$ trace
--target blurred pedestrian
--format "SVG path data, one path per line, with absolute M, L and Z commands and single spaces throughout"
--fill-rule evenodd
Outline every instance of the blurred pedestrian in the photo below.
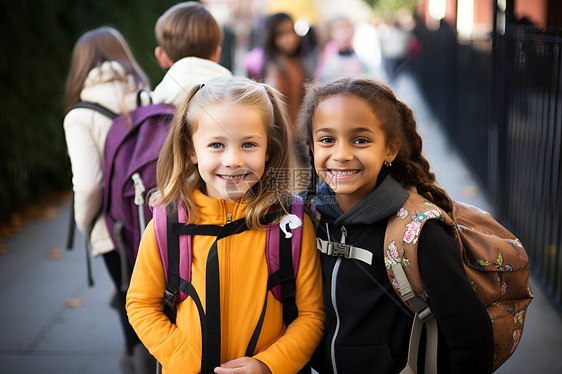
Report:
M 115 249 L 106 225 L 104 218 L 101 214 L 103 195 L 103 158 L 105 141 L 112 122 L 109 117 L 88 108 L 73 108 L 80 100 L 99 104 L 117 114 L 128 113 L 137 107 L 137 95 L 140 89 L 149 89 L 148 80 L 134 58 L 126 41 L 118 31 L 109 27 L 101 27 L 85 33 L 79 38 L 74 47 L 65 92 L 67 113 L 64 119 L 64 128 L 69 157 L 71 161 L 75 219 L 78 229 L 89 238 L 93 256 L 101 256 L 115 287 L 116 293 L 113 304 L 118 311 L 125 340 L 125 351 L 121 358 L 120 365 L 123 373 L 147 373 L 152 371 L 155 361 L 141 343 L 128 321 L 125 309 L 125 292 L 121 288 L 122 269 L 120 256 Z
M 326 81 L 335 78 L 358 75 L 368 73 L 368 66 L 356 55 L 353 45 L 354 29 L 353 25 L 349 19 L 345 17 L 338 17 L 329 22 L 328 27 L 328 31 L 330 39 L 325 46 L 322 56 L 315 73 L 315 77 L 322 81 Z
M 381 50 L 383 58 L 383 62 L 388 79 L 392 79 L 402 72 L 408 70 L 408 60 L 419 53 L 421 46 L 419 41 L 413 32 L 415 25 L 415 21 L 412 15 L 407 11 L 401 8 L 396 14 L 394 18 L 379 26 L 377 30 L 381 41 Z
M 291 133 L 295 138 L 296 134 L 295 123 L 299 108 L 301 104 L 304 92 L 304 83 L 311 75 L 305 67 L 304 56 L 301 44 L 301 38 L 295 33 L 293 19 L 287 13 L 277 13 L 270 16 L 266 19 L 263 42 L 264 61 L 260 71 L 264 82 L 273 87 L 283 94 L 285 102 L 286 102 L 291 123 Z
M 188 1 L 176 4 L 167 10 L 157 21 L 155 28 L 155 34 L 158 45 L 155 49 L 155 56 L 161 67 L 168 70 L 165 76 L 152 93 L 153 102 L 171 104 L 177 107 L 183 103 L 188 91 L 195 85 L 201 84 L 213 78 L 232 75 L 228 69 L 218 64 L 221 55 L 222 29 L 207 8 L 197 2 Z

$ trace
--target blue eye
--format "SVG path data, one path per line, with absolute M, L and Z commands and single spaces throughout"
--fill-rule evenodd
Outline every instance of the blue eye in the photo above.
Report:
M 218 149 L 224 146 L 220 143 L 212 143 L 208 146 L 211 148 Z
M 242 148 L 251 148 L 256 146 L 256 144 L 250 142 L 246 142 L 242 144 Z

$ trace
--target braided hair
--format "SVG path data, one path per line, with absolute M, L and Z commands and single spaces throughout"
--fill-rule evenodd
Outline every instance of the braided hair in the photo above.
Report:
M 437 185 L 434 173 L 430 172 L 430 164 L 422 154 L 422 140 L 417 131 L 417 125 L 412 110 L 405 104 L 398 100 L 390 88 L 383 84 L 368 78 L 359 77 L 357 78 L 341 78 L 323 83 L 312 83 L 307 85 L 305 97 L 299 114 L 298 125 L 300 134 L 299 139 L 311 146 L 312 142 L 312 123 L 315 112 L 320 102 L 336 95 L 354 95 L 366 101 L 373 112 L 380 120 L 387 144 L 394 141 L 399 141 L 400 149 L 391 166 L 384 169 L 406 189 L 415 188 L 419 194 L 448 212 L 452 212 L 452 202 L 445 190 Z M 316 189 L 316 178 L 311 178 L 308 188 L 308 196 L 313 196 Z M 313 159 L 309 162 L 314 171 Z

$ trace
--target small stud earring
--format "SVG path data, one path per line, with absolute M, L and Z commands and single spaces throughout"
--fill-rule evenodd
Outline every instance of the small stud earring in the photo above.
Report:
M 383 163 L 383 166 L 387 168 L 393 165 L 392 164 L 392 163 L 385 160 Z

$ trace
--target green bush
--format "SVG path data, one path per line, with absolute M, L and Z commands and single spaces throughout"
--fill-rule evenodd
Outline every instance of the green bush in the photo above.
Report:
M 153 31 L 156 20 L 162 13 L 177 1 L 106 0 L 84 1 L 64 0 L 58 1 L 36 0 L 17 0 L 3 3 L 0 7 L 2 17 L 0 24 L 2 59 L 0 66 L 0 75 L 4 90 L 0 104 L 0 130 L 0 221 L 8 220 L 11 213 L 30 203 L 38 201 L 48 193 L 68 189 L 71 185 L 70 165 L 67 154 L 62 124 L 64 116 L 64 85 L 69 66 L 72 47 L 81 34 L 88 30 L 104 25 L 112 26 L 121 31 L 129 43 L 142 68 L 148 75 L 153 86 L 159 82 L 164 73 L 154 59 L 153 51 L 156 44 Z

